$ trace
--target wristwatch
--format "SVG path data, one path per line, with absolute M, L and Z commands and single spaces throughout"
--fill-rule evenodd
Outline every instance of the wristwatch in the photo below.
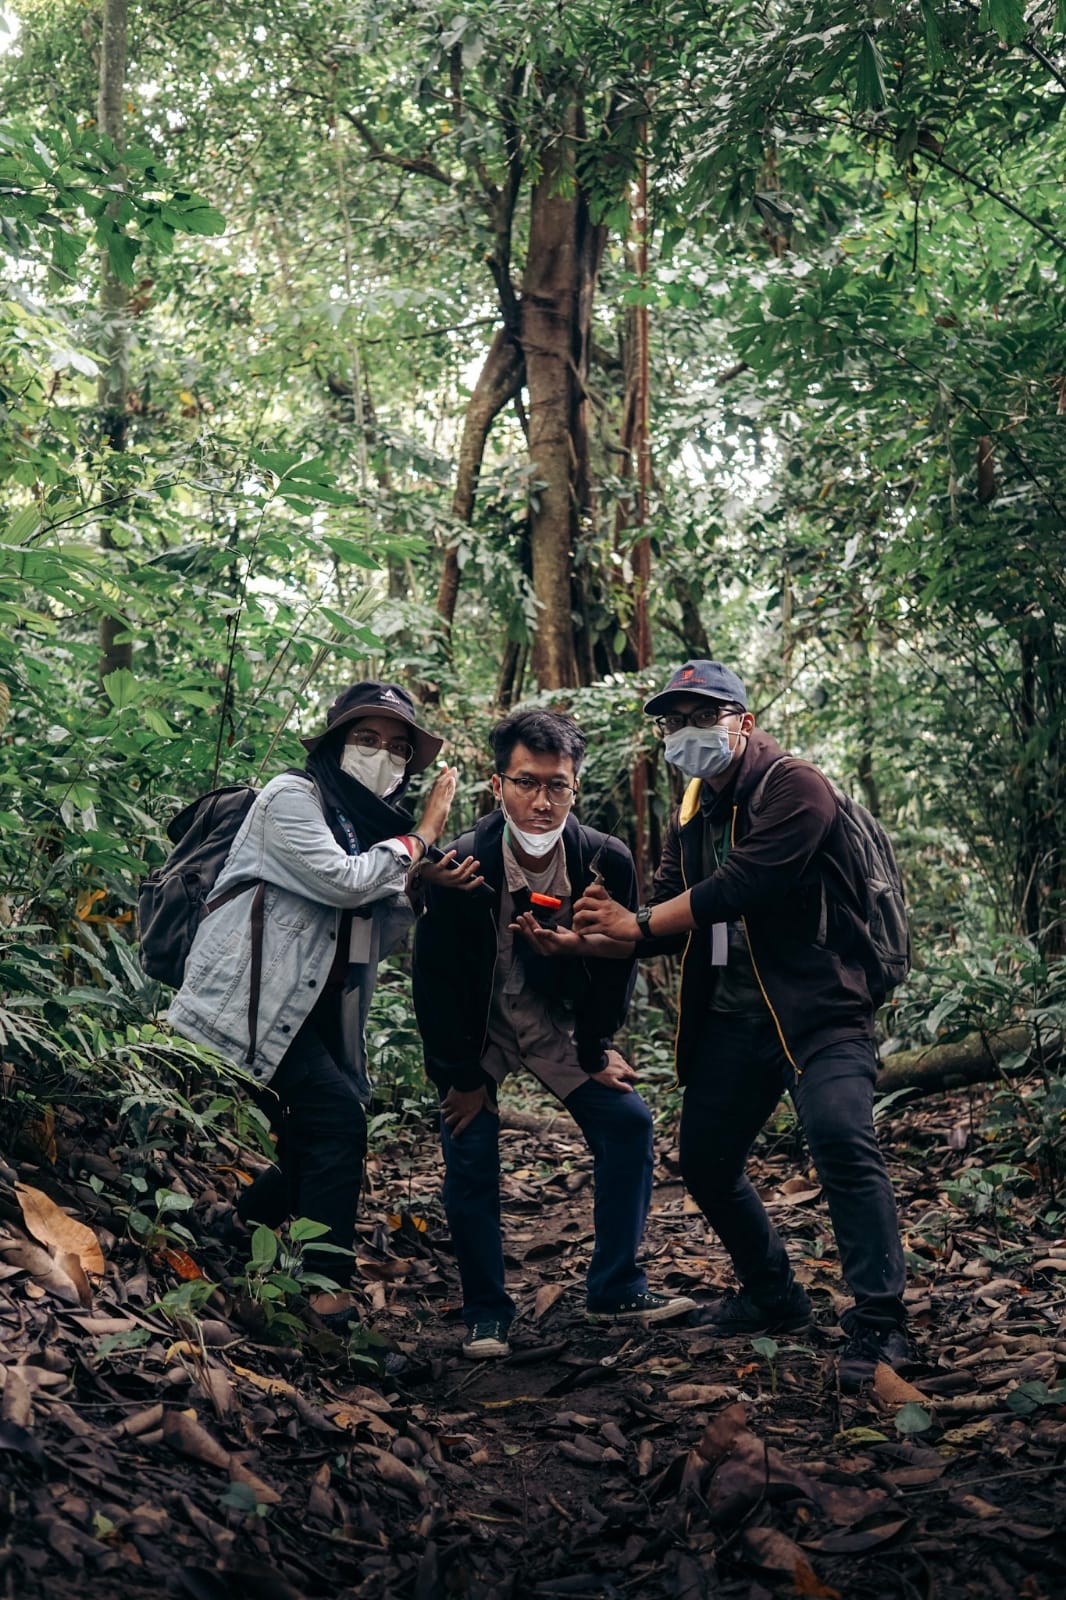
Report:
M 649 939 L 654 937 L 650 924 L 653 907 L 647 905 L 638 907 L 635 917 L 641 936 Z

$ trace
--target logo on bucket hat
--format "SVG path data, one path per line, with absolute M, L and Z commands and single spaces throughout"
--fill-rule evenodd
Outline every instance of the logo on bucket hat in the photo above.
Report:
M 682 695 L 698 695 L 747 710 L 747 698 L 744 683 L 733 671 L 721 663 L 705 660 L 693 660 L 686 663 L 674 673 L 665 687 L 644 704 L 645 714 L 655 715 L 668 710 L 673 698 Z

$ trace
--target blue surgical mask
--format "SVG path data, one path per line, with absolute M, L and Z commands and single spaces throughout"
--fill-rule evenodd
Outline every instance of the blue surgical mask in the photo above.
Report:
M 667 736 L 664 742 L 664 752 L 667 762 L 676 767 L 687 777 L 708 780 L 721 775 L 729 766 L 736 751 L 736 737 L 724 726 L 719 725 L 706 729 L 685 727 Z

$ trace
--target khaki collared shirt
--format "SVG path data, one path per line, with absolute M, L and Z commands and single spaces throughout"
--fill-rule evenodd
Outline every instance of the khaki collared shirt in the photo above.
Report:
M 522 965 L 510 927 L 516 916 L 514 894 L 526 888 L 559 898 L 563 903 L 553 919 L 557 926 L 571 926 L 572 890 L 566 867 L 565 851 L 560 843 L 542 872 L 531 872 L 519 866 L 505 835 L 503 841 L 504 885 L 501 892 L 498 947 L 486 1049 L 481 1061 L 482 1069 L 499 1084 L 516 1068 L 525 1067 L 562 1101 L 589 1078 L 578 1064 L 572 1010 L 564 1000 L 536 992 L 525 983 Z

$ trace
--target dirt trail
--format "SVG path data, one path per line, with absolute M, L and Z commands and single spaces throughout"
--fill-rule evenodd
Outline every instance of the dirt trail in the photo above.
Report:
M 783 1225 L 819 1317 L 811 1333 L 789 1342 L 717 1344 L 699 1331 L 595 1329 L 584 1321 L 582 1284 L 592 1225 L 587 1157 L 568 1127 L 505 1132 L 505 1223 L 512 1291 L 520 1307 L 509 1361 L 475 1365 L 460 1359 L 455 1275 L 440 1217 L 434 1140 L 401 1141 L 373 1158 L 359 1251 L 370 1321 L 407 1353 L 412 1367 L 403 1381 L 372 1380 L 332 1334 L 312 1332 L 299 1349 L 280 1348 L 231 1287 L 183 1325 L 157 1306 L 197 1265 L 216 1280 L 235 1268 L 208 1239 L 235 1181 L 232 1158 L 203 1164 L 172 1150 L 136 1157 L 75 1118 L 18 1154 L 7 1174 L 45 1195 L 4 1194 L 0 1264 L 2 1351 L 0 1591 L 10 1597 L 181 1596 L 212 1600 L 374 1597 L 378 1600 L 523 1600 L 526 1596 L 673 1597 L 792 1595 L 1054 1600 L 1066 1594 L 1066 1555 L 1061 1532 L 1065 1466 L 1066 1244 L 1015 1207 L 1010 1234 L 949 1205 L 940 1185 L 968 1159 L 970 1109 L 946 1097 L 896 1117 L 891 1140 L 912 1266 L 911 1311 L 929 1366 L 908 1386 L 882 1368 L 873 1393 L 841 1398 L 834 1379 L 840 1287 L 824 1206 L 790 1136 L 762 1149 L 755 1175 Z M 721 1255 L 688 1207 L 666 1152 L 647 1245 L 652 1287 L 705 1293 L 726 1278 Z M 202 1248 L 147 1259 L 122 1233 L 113 1203 L 147 1169 L 152 1182 L 194 1202 L 177 1216 L 205 1239 Z M 101 1279 L 84 1258 L 95 1235 L 108 1257 Z M 89 1225 L 91 1236 L 63 1230 L 63 1215 Z

